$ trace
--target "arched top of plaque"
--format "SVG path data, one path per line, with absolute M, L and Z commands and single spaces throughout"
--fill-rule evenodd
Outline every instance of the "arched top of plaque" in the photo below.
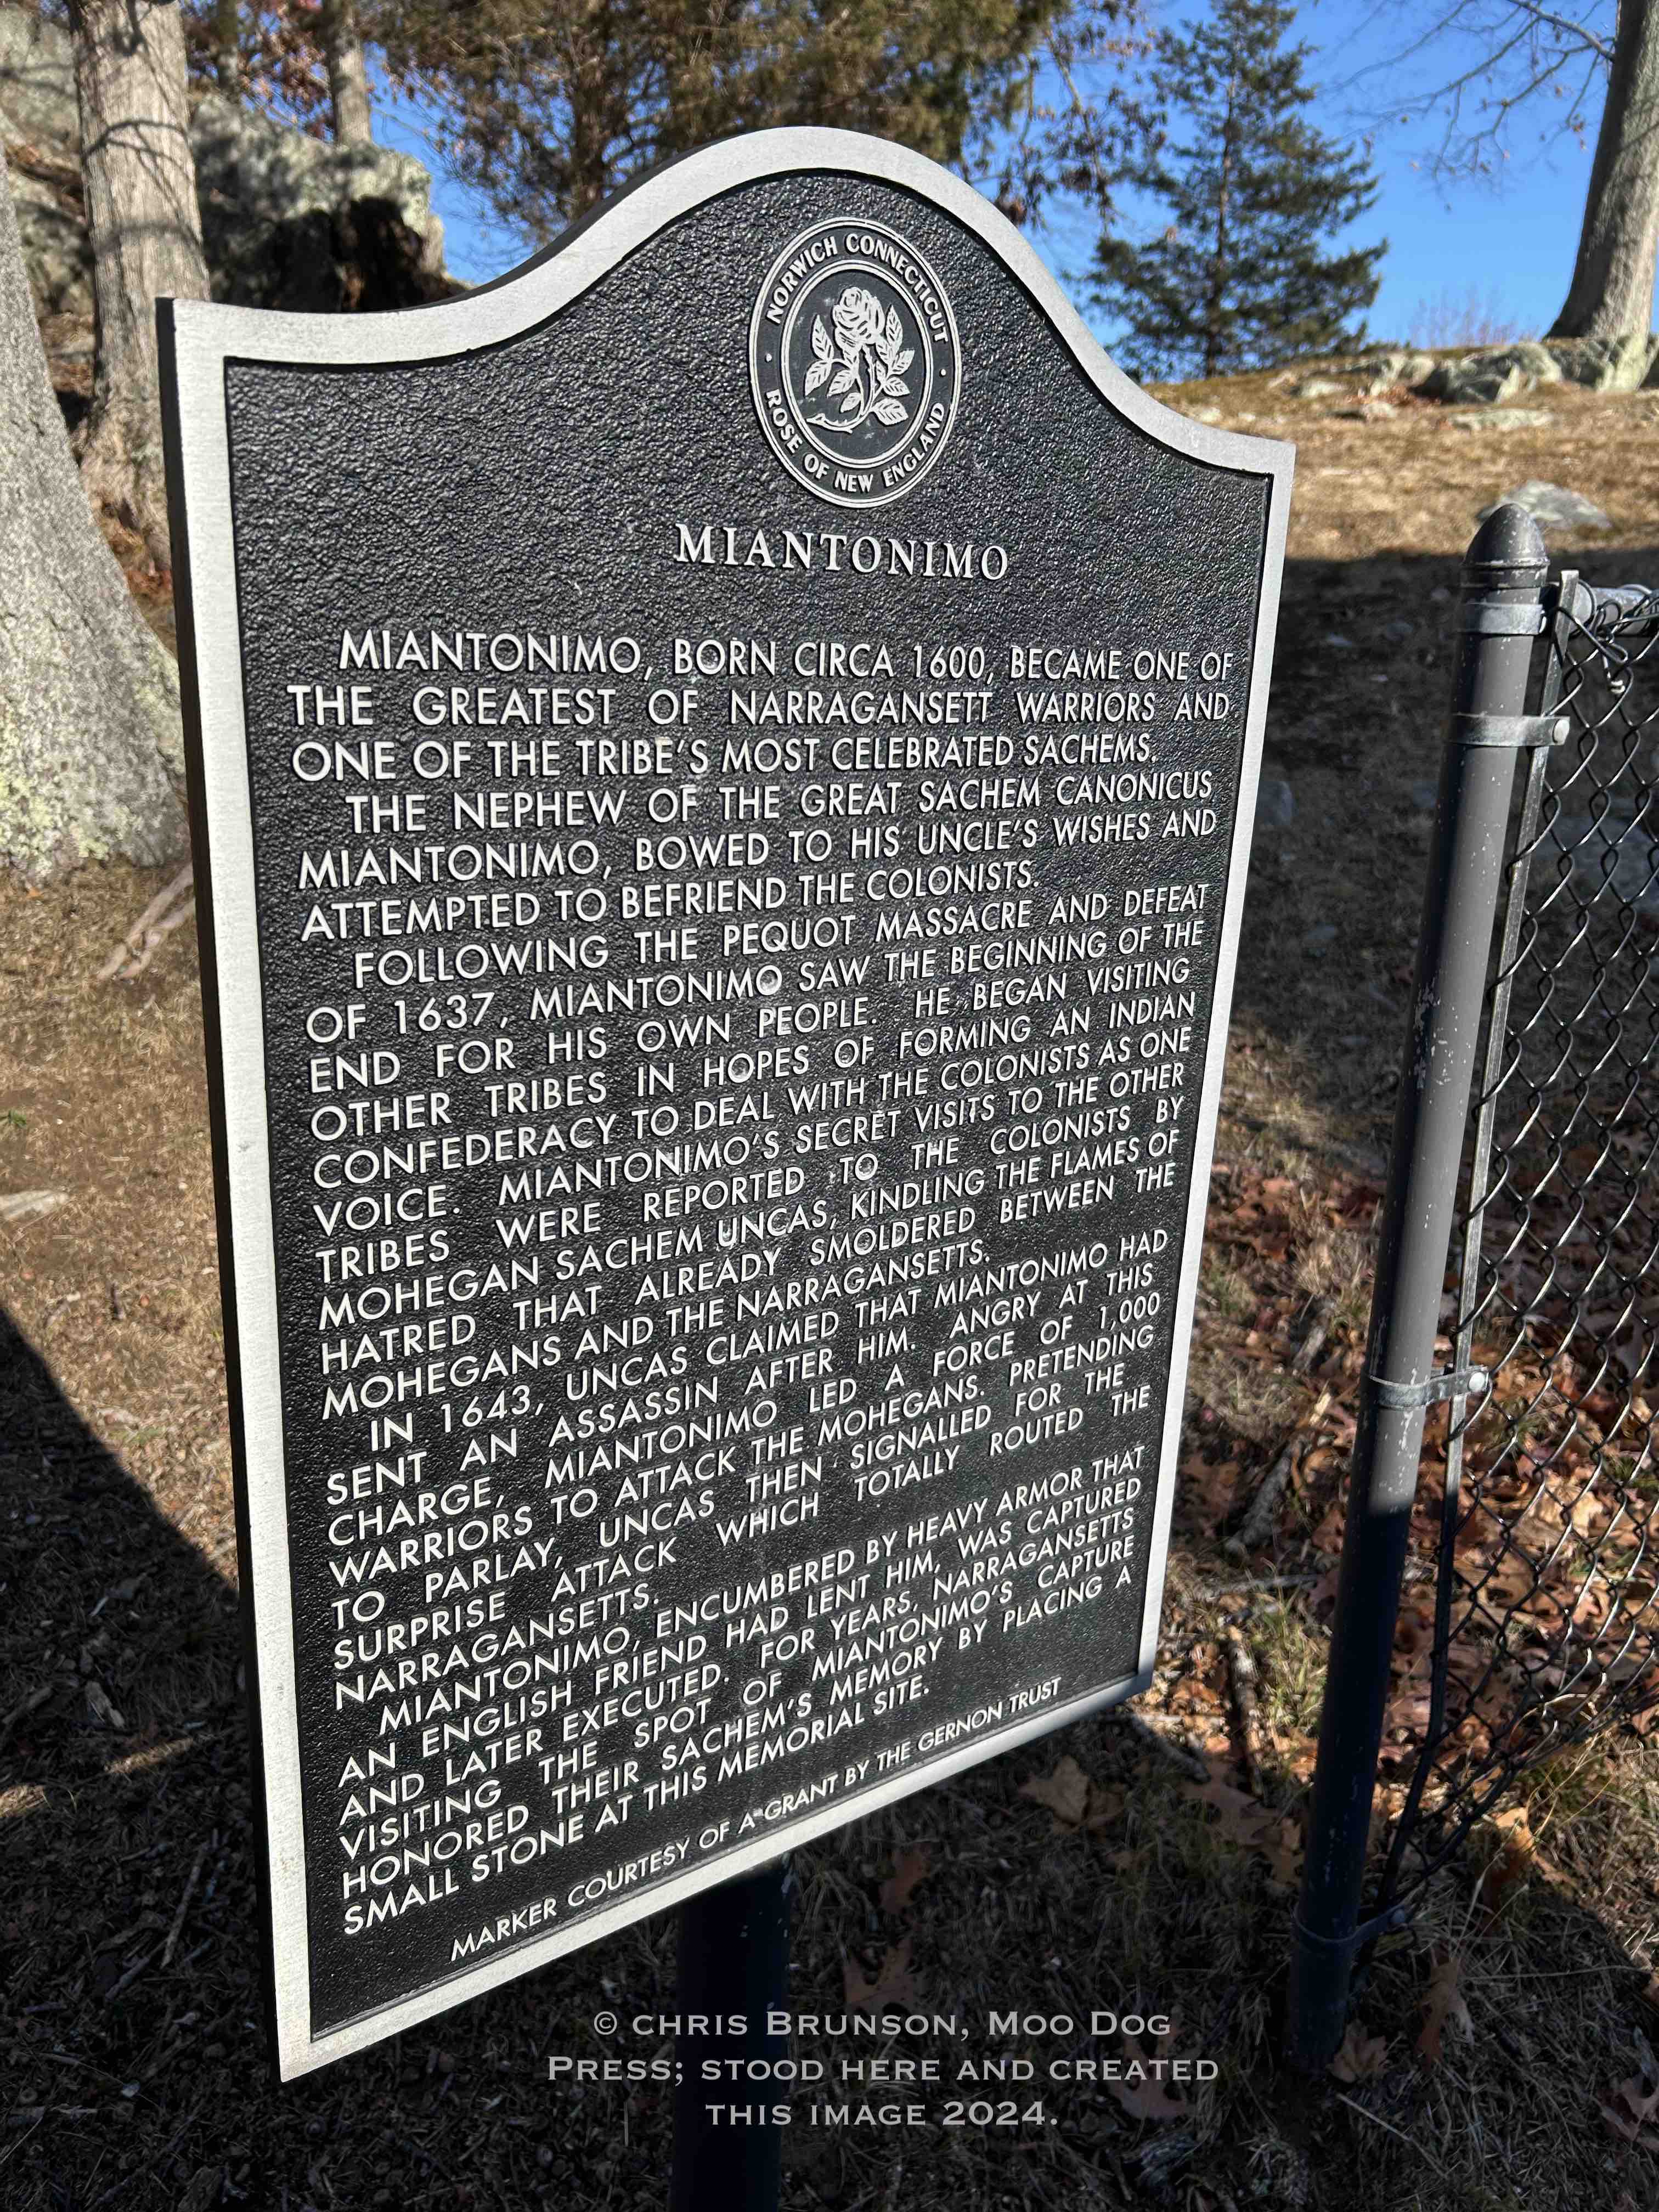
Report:
M 939 212 L 981 243 L 1032 300 L 1102 398 L 1130 422 L 1167 448 L 1207 465 L 1271 477 L 1287 494 L 1294 447 L 1204 424 L 1159 403 L 1115 365 L 1022 234 L 979 191 L 922 155 L 866 134 L 829 128 L 778 128 L 741 136 L 674 160 L 630 183 L 538 254 L 464 297 L 408 310 L 352 316 L 284 313 L 190 301 L 169 302 L 180 374 L 228 358 L 341 368 L 434 362 L 511 343 L 558 316 L 661 234 L 717 202 L 768 185 L 812 179 L 811 205 L 797 190 L 798 218 L 781 214 L 765 278 L 752 303 L 751 379 L 762 429 L 787 471 L 838 505 L 889 505 L 933 472 L 957 426 L 957 311 L 961 304 L 903 217 L 903 196 Z M 842 212 L 834 186 L 839 180 L 891 188 L 891 210 L 882 219 L 853 191 Z M 877 478 L 873 497 L 823 490 L 842 462 Z M 783 404 L 770 421 L 760 378 L 769 368 Z M 829 239 L 835 270 L 814 281 L 811 255 Z M 971 353 L 959 364 L 964 407 L 970 405 L 975 365 Z M 830 474 L 814 483 L 799 455 L 823 459 Z M 768 328 L 768 291 L 790 289 Z M 796 353 L 760 358 L 768 335 Z M 1281 499 L 1271 502 L 1282 529 Z
M 285 2075 L 325 2063 L 886 1802 L 1151 1684 L 1273 643 L 1293 449 L 1193 422 L 1117 371 L 1023 238 L 969 186 L 903 149 L 839 131 L 781 130 L 730 141 L 644 177 L 523 268 L 461 299 L 393 314 L 309 315 L 162 301 L 162 377 L 244 1577 L 276 2042 Z M 717 1661 L 678 1691 L 710 1771 L 652 1763 L 610 1694 L 697 1621 L 757 1634 L 782 1590 L 811 1599 L 757 1717 Z M 872 1537 L 914 1567 L 931 1678 L 889 1679 L 855 1625 L 876 1611 Z M 969 1552 L 967 1514 L 1029 1477 L 1054 1484 L 1042 1546 Z M 555 1782 L 594 1754 L 592 1802 Z

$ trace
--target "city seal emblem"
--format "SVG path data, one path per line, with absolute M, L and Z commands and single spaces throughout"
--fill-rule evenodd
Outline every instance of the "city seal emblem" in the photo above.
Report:
M 872 507 L 890 503 L 915 489 L 937 466 L 954 425 L 960 396 L 961 367 L 957 327 L 949 299 L 935 271 L 917 249 L 884 224 L 851 218 L 822 221 L 795 237 L 778 255 L 764 281 L 750 319 L 750 363 L 754 398 L 767 439 L 787 470 L 818 497 L 845 508 Z

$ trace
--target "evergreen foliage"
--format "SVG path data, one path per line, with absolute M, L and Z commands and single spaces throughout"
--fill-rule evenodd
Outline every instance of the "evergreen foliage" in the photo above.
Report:
M 1102 216 L 1127 144 L 1119 82 L 1123 64 L 1146 51 L 1139 0 L 355 0 L 356 28 L 385 81 L 420 110 L 443 157 L 505 220 L 533 239 L 546 240 L 651 165 L 738 131 L 787 125 L 837 125 L 895 139 L 967 174 L 1018 222 L 1038 218 L 1052 192 L 1081 193 Z M 317 0 L 182 0 L 195 80 L 323 137 L 331 112 L 323 8 Z
M 1093 289 L 1097 303 L 1124 325 L 1115 350 L 1137 374 L 1172 379 L 1227 374 L 1359 343 L 1351 320 L 1375 299 L 1385 244 L 1332 254 L 1329 236 L 1372 206 L 1378 189 L 1366 161 L 1313 130 L 1303 114 L 1313 94 L 1303 75 L 1309 48 L 1283 43 L 1296 11 L 1284 0 L 1216 0 L 1210 18 L 1187 32 L 1161 31 L 1139 115 L 1145 153 L 1119 171 L 1120 180 L 1162 205 L 1168 220 L 1144 245 L 1107 235 L 1097 246 Z

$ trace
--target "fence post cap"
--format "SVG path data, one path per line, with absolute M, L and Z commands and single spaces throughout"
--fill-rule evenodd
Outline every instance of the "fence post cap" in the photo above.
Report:
M 1464 562 L 1466 586 L 1498 585 L 1508 580 L 1502 572 L 1515 572 L 1512 580 L 1518 585 L 1528 584 L 1546 574 L 1549 562 L 1547 549 L 1536 520 L 1526 507 L 1511 501 L 1498 507 L 1484 521 L 1468 546 Z

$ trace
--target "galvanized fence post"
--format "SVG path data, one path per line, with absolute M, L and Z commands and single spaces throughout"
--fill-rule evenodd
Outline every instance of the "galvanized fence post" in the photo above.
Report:
M 1522 507 L 1504 506 L 1482 526 L 1465 556 L 1459 647 L 1382 1221 L 1365 1374 L 1361 1385 L 1351 1482 L 1291 1975 L 1286 2047 L 1292 2063 L 1310 2072 L 1323 2069 L 1341 2043 L 1356 1950 L 1376 1931 L 1358 1923 L 1370 1825 L 1399 1602 L 1426 1409 L 1457 1389 L 1455 1377 L 1435 1374 L 1434 1356 L 1518 750 L 1552 740 L 1555 720 L 1524 714 L 1534 647 L 1542 629 L 1547 553 L 1534 521 Z

